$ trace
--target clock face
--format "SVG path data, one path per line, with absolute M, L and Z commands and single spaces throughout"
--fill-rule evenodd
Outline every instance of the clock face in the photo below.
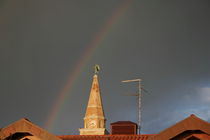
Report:
M 88 124 L 89 124 L 89 128 L 95 128 L 96 126 L 96 121 L 95 120 L 91 120 Z

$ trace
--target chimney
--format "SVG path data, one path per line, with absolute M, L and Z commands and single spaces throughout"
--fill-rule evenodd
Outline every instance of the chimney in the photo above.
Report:
M 137 133 L 137 129 L 138 125 L 136 123 L 129 121 L 116 121 L 118 122 L 111 123 L 111 134 L 114 135 L 136 135 Z

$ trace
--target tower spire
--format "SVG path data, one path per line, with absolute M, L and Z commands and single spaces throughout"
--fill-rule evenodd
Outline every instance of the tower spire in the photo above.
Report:
M 98 77 L 98 75 L 97 75 L 100 69 L 101 68 L 97 65 L 95 65 L 95 74 L 94 74 L 91 88 L 90 93 L 89 99 L 87 107 L 86 112 L 84 119 L 84 128 L 81 128 L 80 131 L 80 135 L 104 135 L 105 133 L 105 120 L 103 108 L 101 96 L 99 84 Z

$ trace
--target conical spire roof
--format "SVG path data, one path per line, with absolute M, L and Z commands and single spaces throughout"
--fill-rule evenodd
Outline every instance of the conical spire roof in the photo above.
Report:
M 95 74 L 94 74 L 91 88 L 90 93 L 89 99 L 87 107 L 86 112 L 84 119 L 84 128 L 79 129 L 80 133 L 80 135 L 104 135 L 106 131 L 105 126 L 105 120 L 103 108 L 102 103 L 102 99 L 101 99 L 99 83 L 98 76 L 97 74 L 100 69 L 98 65 L 96 65 L 95 68 Z
M 100 93 L 100 89 L 99 85 L 98 76 L 97 74 L 94 74 L 93 78 L 92 87 L 91 87 L 89 99 L 87 107 L 86 112 L 85 118 L 90 118 L 88 117 L 94 118 L 92 117 L 97 118 L 104 118 L 104 113 L 103 109 L 101 96 Z

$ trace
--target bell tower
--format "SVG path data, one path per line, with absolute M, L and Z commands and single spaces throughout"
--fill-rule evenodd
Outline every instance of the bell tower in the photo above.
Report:
M 86 112 L 84 119 L 84 128 L 79 129 L 80 133 L 80 135 L 104 135 L 106 130 L 105 129 L 105 120 L 103 108 L 102 104 L 102 100 L 101 98 L 99 85 L 98 76 L 99 69 L 100 69 L 98 65 L 96 65 L 95 68 L 95 73 L 93 77 L 92 87 L 91 87 L 89 99 L 87 107 Z

